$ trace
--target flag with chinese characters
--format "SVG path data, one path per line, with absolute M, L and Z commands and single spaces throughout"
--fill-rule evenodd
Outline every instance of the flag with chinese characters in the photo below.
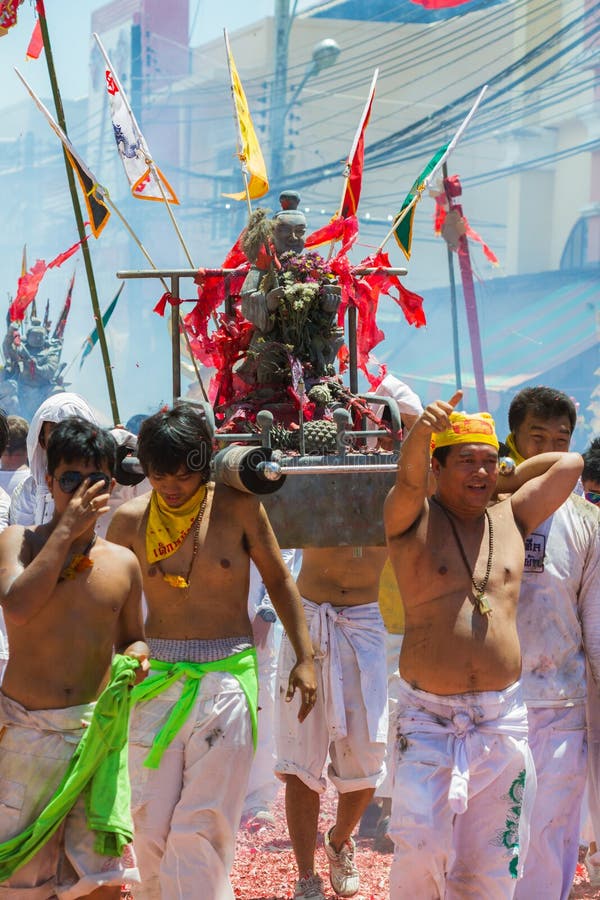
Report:
M 259 199 L 269 191 L 269 183 L 264 159 L 251 117 L 247 100 L 233 57 L 229 44 L 227 33 L 225 31 L 225 37 L 230 75 L 232 94 L 238 131 L 238 153 L 242 166 L 242 170 L 248 178 L 248 198 L 253 199 Z M 246 191 L 238 193 L 223 195 L 240 201 L 246 199 Z
M 110 62 L 105 54 L 106 65 L 105 76 L 114 135 L 117 148 L 133 196 L 139 199 L 179 204 L 179 200 L 168 181 L 151 159 L 147 145 L 126 97 Z
M 86 358 L 91 352 L 98 341 L 98 329 L 96 326 L 87 338 L 85 342 L 82 354 L 80 360 L 79 368 L 81 369 Z M 120 286 L 113 300 L 102 315 L 102 321 L 103 327 L 105 329 L 114 311 L 121 293 L 125 285 L 124 281 Z
M 84 196 L 90 227 L 94 237 L 98 237 L 108 221 L 110 214 L 105 197 L 104 191 L 75 149 L 66 134 L 54 119 L 49 111 L 32 89 L 18 69 L 14 68 L 16 73 L 40 110 L 45 116 L 50 126 L 62 143 L 69 162 L 74 170 L 79 182 Z
M 373 76 L 368 98 L 363 111 L 350 153 L 347 160 L 345 173 L 346 187 L 340 210 L 341 217 L 345 218 L 356 215 L 360 197 L 364 165 L 364 149 L 365 133 L 370 118 L 375 92 L 375 88 L 378 75 L 378 69 L 376 69 Z

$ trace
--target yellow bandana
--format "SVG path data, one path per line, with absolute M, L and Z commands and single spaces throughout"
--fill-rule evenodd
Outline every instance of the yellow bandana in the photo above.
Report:
M 518 465 L 523 462 L 525 458 L 521 456 L 521 455 L 517 449 L 514 436 L 512 432 L 507 436 L 505 443 L 509 450 L 509 454 L 516 464 Z
M 451 426 L 444 431 L 432 435 L 431 447 L 432 451 L 437 448 L 468 443 L 491 445 L 497 449 L 499 448 L 499 442 L 495 432 L 495 424 L 491 414 L 484 412 L 469 414 L 454 411 L 450 416 Z
M 200 510 L 206 494 L 207 486 L 203 483 L 189 500 L 181 506 L 176 508 L 169 507 L 156 491 L 152 491 L 146 531 L 146 551 L 148 563 L 156 565 L 176 552 L 179 548 L 189 533 Z

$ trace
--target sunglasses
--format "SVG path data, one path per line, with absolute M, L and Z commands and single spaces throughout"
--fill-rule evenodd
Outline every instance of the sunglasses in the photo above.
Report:
M 584 493 L 585 499 L 594 504 L 600 504 L 600 492 L 590 491 L 585 491 Z
M 104 482 L 104 489 L 108 489 L 111 480 L 109 476 L 101 472 L 93 472 L 89 474 L 84 474 L 80 472 L 68 470 L 62 473 L 57 480 L 62 491 L 67 494 L 71 494 L 75 492 L 86 478 L 91 486 L 99 482 Z

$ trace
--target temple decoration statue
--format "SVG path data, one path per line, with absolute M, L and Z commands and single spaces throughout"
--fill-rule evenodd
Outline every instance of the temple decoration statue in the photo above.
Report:
M 305 382 L 309 386 L 324 376 L 333 377 L 336 355 L 343 342 L 343 330 L 338 323 L 337 314 L 341 299 L 341 289 L 324 259 L 314 252 L 304 252 L 306 221 L 304 214 L 298 207 L 300 198 L 296 192 L 286 191 L 280 195 L 281 210 L 268 220 L 264 210 L 258 210 L 251 215 L 243 241 L 243 248 L 252 265 L 241 290 L 241 314 L 255 326 L 246 358 L 238 373 L 247 381 L 261 385 L 294 380 L 294 366 L 300 364 Z
M 18 323 L 10 323 L 2 345 L 5 364 L 4 369 L 4 378 L 0 387 L 0 396 L 6 410 L 12 413 L 17 413 L 29 420 L 40 404 L 51 394 L 64 389 L 60 379 L 60 359 L 62 347 L 62 340 L 49 338 L 45 327 L 38 318 L 32 318 L 23 341 Z

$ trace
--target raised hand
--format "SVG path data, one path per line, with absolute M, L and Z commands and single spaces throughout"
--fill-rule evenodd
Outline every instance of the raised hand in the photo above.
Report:
M 98 516 L 109 511 L 108 501 L 110 497 L 110 491 L 108 491 L 104 481 L 90 482 L 90 478 L 86 478 L 73 494 L 71 499 L 63 514 L 62 518 L 69 528 L 73 538 L 85 532 L 90 526 L 94 524 Z
M 462 399 L 463 395 L 463 391 L 459 390 L 452 395 L 449 401 L 437 400 L 427 405 L 416 424 L 421 426 L 432 432 L 441 432 L 447 429 L 450 425 L 450 416 Z

